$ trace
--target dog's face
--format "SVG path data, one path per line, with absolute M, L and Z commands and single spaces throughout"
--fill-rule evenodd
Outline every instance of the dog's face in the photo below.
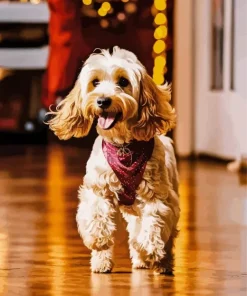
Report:
M 170 92 L 167 86 L 161 87 L 156 86 L 153 81 L 135 55 L 128 51 L 114 47 L 112 55 L 108 50 L 103 50 L 99 53 L 92 54 L 87 60 L 84 65 L 74 88 L 65 100 L 62 101 L 55 112 L 49 112 L 54 116 L 49 123 L 51 128 L 60 139 L 67 139 L 73 136 L 80 137 L 87 135 L 95 118 L 97 118 L 97 130 L 99 134 L 113 142 L 120 143 L 127 142 L 133 139 L 142 140 L 148 140 L 153 137 L 156 133 L 165 133 L 175 125 L 175 113 L 169 103 L 170 97 Z
M 94 54 L 89 57 L 82 70 L 79 77 L 79 83 L 81 87 L 82 103 L 82 112 L 86 119 L 97 118 L 97 127 L 98 133 L 106 137 L 115 134 L 115 137 L 117 137 L 119 129 L 130 127 L 132 122 L 136 121 L 138 109 L 139 88 L 141 77 L 142 66 L 138 62 L 135 56 L 129 52 L 122 50 L 115 50 L 112 55 L 107 51 L 104 51 L 100 54 Z

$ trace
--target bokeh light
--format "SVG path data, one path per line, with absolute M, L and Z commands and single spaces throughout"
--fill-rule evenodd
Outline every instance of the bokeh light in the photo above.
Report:
M 166 45 L 164 41 L 162 40 L 157 40 L 154 44 L 153 49 L 156 54 L 158 54 L 164 51 L 166 47 Z
M 156 25 L 161 25 L 166 24 L 167 20 L 166 16 L 164 15 L 166 14 L 159 12 L 161 13 L 158 13 L 155 17 L 154 21 Z
M 107 12 L 108 11 L 103 10 L 101 7 L 98 11 L 99 16 L 103 17 L 106 16 Z
M 164 67 L 166 64 L 166 58 L 164 56 L 158 55 L 160 56 L 156 56 L 154 60 L 154 63 L 155 67 Z
M 136 12 L 137 8 L 136 4 L 134 3 L 127 3 L 124 8 L 127 13 L 132 14 Z
M 154 3 L 154 5 L 156 9 L 161 11 L 166 9 L 166 1 L 164 0 L 155 0 Z
M 83 4 L 87 5 L 91 5 L 92 4 L 92 0 L 83 0 Z
M 107 15 L 107 14 L 111 9 L 112 8 L 110 3 L 108 2 L 103 2 L 101 6 L 98 11 L 99 16 L 103 17 Z
M 105 19 L 101 19 L 100 24 L 101 27 L 104 28 L 108 28 L 109 26 L 109 21 Z
M 103 11 L 104 10 L 108 12 L 111 8 L 111 4 L 108 2 L 103 2 L 101 7 Z
M 164 82 L 164 75 L 162 74 L 154 74 L 153 77 L 154 82 L 158 85 L 162 85 Z
M 108 14 L 110 14 L 114 13 L 114 10 L 111 6 L 111 8 L 108 12 Z
M 29 1 L 33 4 L 39 4 L 40 2 L 40 0 L 31 0 Z
M 155 29 L 154 36 L 155 39 L 163 39 L 167 37 L 167 27 L 163 25 L 161 26 L 160 26 Z
M 119 21 L 125 21 L 126 19 L 126 15 L 123 13 L 118 13 L 117 17 Z
M 154 5 L 152 5 L 151 10 L 152 17 L 153 15 L 155 17 L 157 15 L 158 11 Z
M 151 8 L 151 12 L 154 18 L 154 24 L 155 28 L 154 33 L 154 39 L 156 39 L 153 46 L 153 56 L 154 60 L 153 75 L 153 79 L 156 84 L 160 85 L 164 83 L 164 74 L 165 74 L 167 70 L 166 65 L 166 47 L 165 38 L 167 37 L 168 33 L 167 24 L 167 20 L 165 12 L 166 6 L 167 8 L 166 1 L 167 0 L 154 0 L 153 6 Z

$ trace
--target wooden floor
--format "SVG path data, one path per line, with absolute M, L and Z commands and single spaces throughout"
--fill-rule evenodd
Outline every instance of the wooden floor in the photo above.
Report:
M 192 163 L 185 161 L 179 162 L 182 217 L 180 221 L 180 234 L 176 242 L 175 277 L 155 276 L 149 271 L 132 271 L 128 257 L 127 236 L 123 229 L 119 231 L 115 253 L 116 264 L 112 274 L 91 274 L 89 268 L 89 251 L 84 247 L 78 234 L 75 219 L 77 203 L 77 190 L 85 170 L 85 163 L 90 151 L 77 148 L 52 146 L 48 148 L 39 147 L 26 149 L 1 148 L 0 165 L 0 295 L 43 295 L 67 296 L 84 295 L 117 295 L 132 296 L 190 295 L 247 296 L 247 237 L 246 214 L 243 210 L 246 205 L 246 187 L 239 185 L 237 175 L 228 173 L 224 165 L 212 163 Z

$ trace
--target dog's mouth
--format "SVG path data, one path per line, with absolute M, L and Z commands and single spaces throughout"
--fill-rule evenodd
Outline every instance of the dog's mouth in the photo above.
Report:
M 99 115 L 98 122 L 99 127 L 105 130 L 108 130 L 114 127 L 117 122 L 121 119 L 122 115 L 122 113 L 121 112 L 115 113 L 117 112 L 105 112 L 105 111 Z

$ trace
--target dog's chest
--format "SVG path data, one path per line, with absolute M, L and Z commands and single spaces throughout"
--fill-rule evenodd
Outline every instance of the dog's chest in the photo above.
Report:
M 117 146 L 111 143 L 103 141 L 102 144 L 102 150 L 105 158 L 107 162 L 120 182 L 122 189 L 116 193 L 120 204 L 129 206 L 134 204 L 136 197 L 136 192 L 142 180 L 144 172 L 146 168 L 147 163 L 150 159 L 152 155 L 154 147 L 154 140 L 153 138 L 148 141 L 135 141 L 121 146 Z
M 100 157 L 94 159 L 93 164 L 89 165 L 86 182 L 98 195 L 104 196 L 107 198 L 118 198 L 119 193 L 124 191 L 124 189 L 119 179 L 107 161 L 103 156 L 98 156 Z M 139 185 L 136 191 L 136 202 L 139 203 L 146 200 L 152 198 L 155 189 L 153 184 L 158 184 L 160 181 L 160 175 L 158 171 L 158 166 L 153 164 L 154 160 L 151 158 L 147 163 Z
M 125 183 L 122 182 L 121 178 L 119 178 L 119 172 L 110 165 L 109 161 L 103 151 L 102 146 L 102 140 L 97 143 L 97 150 L 93 151 L 87 165 L 87 173 L 84 184 L 87 184 L 96 194 L 107 198 L 111 198 L 118 197 L 119 203 L 122 204 L 119 195 L 124 192 L 128 192 L 128 188 L 124 187 Z M 159 189 L 162 179 L 161 169 L 164 165 L 164 156 L 162 151 L 157 150 L 157 144 L 155 140 L 155 150 L 153 146 L 150 154 L 150 158 L 146 161 L 144 170 L 141 175 L 141 177 L 138 182 L 137 186 L 135 186 L 135 195 L 134 199 L 129 203 L 127 199 L 126 205 L 130 205 L 137 201 L 146 201 L 152 198 L 156 191 L 159 191 Z M 127 179 L 131 181 L 131 178 Z M 157 159 L 157 154 L 159 156 Z

